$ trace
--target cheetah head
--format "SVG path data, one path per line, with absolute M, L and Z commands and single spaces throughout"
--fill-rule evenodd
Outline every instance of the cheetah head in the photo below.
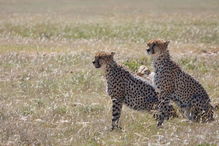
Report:
M 92 62 L 95 67 L 97 68 L 101 68 L 101 67 L 106 65 L 112 62 L 113 61 L 113 57 L 115 53 L 113 52 L 109 53 L 101 51 L 102 52 L 97 52 L 95 55 L 95 60 Z
M 161 54 L 166 51 L 169 43 L 169 41 L 159 40 L 150 40 L 149 42 L 148 40 L 147 46 L 150 47 L 146 50 L 149 55 L 156 55 L 156 56 L 160 54 Z

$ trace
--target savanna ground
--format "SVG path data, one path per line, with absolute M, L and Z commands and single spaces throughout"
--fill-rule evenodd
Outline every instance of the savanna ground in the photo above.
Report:
M 219 145 L 219 111 L 215 115 L 216 121 L 206 124 L 191 123 L 182 118 L 174 119 L 164 123 L 163 128 L 157 129 L 155 121 L 150 114 L 131 110 L 124 106 L 120 124 L 124 129 L 110 132 L 111 118 L 111 101 L 105 92 L 105 83 L 103 72 L 94 68 L 91 63 L 95 52 L 101 50 L 116 52 L 115 59 L 120 63 L 135 71 L 142 64 L 146 65 L 151 69 L 151 59 L 145 53 L 147 39 L 160 38 L 171 41 L 170 50 L 174 60 L 179 63 L 181 67 L 201 82 L 209 94 L 213 104 L 219 103 L 219 1 L 213 0 L 187 0 L 183 1 L 171 0 L 164 1 L 160 0 L 151 1 L 147 0 L 110 0 L 106 1 L 98 0 L 62 0 L 57 1 L 49 0 L 0 0 L 0 130 L 0 145 L 28 145 L 32 144 L 43 145 L 162 145 Z

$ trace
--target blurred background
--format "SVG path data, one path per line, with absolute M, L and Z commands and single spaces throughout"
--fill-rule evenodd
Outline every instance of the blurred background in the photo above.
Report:
M 157 129 L 155 121 L 150 114 L 131 110 L 124 106 L 120 124 L 123 128 L 123 131 L 110 132 L 111 116 L 111 101 L 105 91 L 105 80 L 103 71 L 95 69 L 91 63 L 96 51 L 116 51 L 115 60 L 135 73 L 140 65 L 145 65 L 152 70 L 150 57 L 145 54 L 147 40 L 158 38 L 171 41 L 169 47 L 172 58 L 187 72 L 196 78 L 206 89 L 214 105 L 219 104 L 219 0 L 186 0 L 182 1 L 176 0 L 59 0 L 0 0 L 0 124 L 0 145 L 28 145 L 32 144 L 41 145 L 201 145 L 206 146 L 219 144 L 219 125 L 218 111 L 216 111 L 214 122 L 206 124 L 197 124 L 188 122 L 184 118 L 172 119 L 165 123 L 163 129 Z

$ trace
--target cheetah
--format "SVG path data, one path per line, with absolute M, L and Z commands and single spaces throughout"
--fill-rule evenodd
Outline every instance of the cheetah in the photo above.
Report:
M 157 126 L 161 126 L 163 123 L 165 118 L 169 116 L 166 107 L 168 107 L 171 101 L 175 102 L 177 106 L 179 106 L 184 116 L 190 120 L 194 122 L 208 122 L 214 120 L 213 115 L 213 108 L 210 102 L 211 102 L 207 93 L 200 83 L 193 78 L 193 77 L 181 70 L 181 68 L 171 59 L 168 48 L 169 41 L 159 40 L 150 40 L 147 44 L 149 48 L 145 51 L 152 57 L 153 66 L 155 71 L 154 83 L 159 92 L 158 97 L 161 102 L 158 107 L 158 113 L 156 117 L 158 121 Z
M 105 52 L 97 52 L 95 56 L 95 60 L 92 62 L 96 69 L 97 68 L 102 68 L 105 72 L 105 76 L 107 83 L 107 92 L 110 97 L 111 97 L 112 103 L 112 130 L 116 128 L 122 128 L 118 126 L 118 124 L 120 117 L 123 104 L 124 104 L 130 108 L 135 110 L 142 111 L 148 111 L 149 113 L 157 109 L 159 102 L 157 95 L 157 94 L 152 86 L 145 80 L 131 73 L 126 69 L 114 61 L 113 57 L 115 53 L 113 52 L 109 53 Z M 169 109 L 169 114 L 173 117 L 177 117 L 177 115 L 174 110 L 172 106 L 169 106 L 168 111 Z

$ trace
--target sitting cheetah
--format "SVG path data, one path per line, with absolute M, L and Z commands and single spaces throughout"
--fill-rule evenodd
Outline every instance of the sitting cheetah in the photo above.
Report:
M 112 103 L 112 130 L 116 128 L 119 128 L 118 124 L 121 113 L 123 103 L 132 109 L 137 110 L 144 110 L 149 112 L 150 111 L 157 109 L 157 107 L 159 103 L 157 96 L 157 94 L 152 86 L 144 80 L 139 77 L 134 75 L 121 66 L 116 63 L 113 58 L 114 54 L 115 53 L 98 52 L 95 56 L 95 60 L 93 61 L 93 65 L 97 68 L 103 68 L 105 72 L 105 76 L 107 81 L 107 92 L 110 97 L 111 95 Z M 176 114 L 172 106 L 169 106 L 168 109 L 170 113 L 169 114 L 173 116 L 171 117 L 176 117 Z
M 192 77 L 188 74 L 181 70 L 179 66 L 175 62 L 171 60 L 169 53 L 168 48 L 169 41 L 157 40 L 151 40 L 146 44 L 150 47 L 146 50 L 148 54 L 152 56 L 153 62 L 153 66 L 155 70 L 154 82 L 156 87 L 159 93 L 158 97 L 161 102 L 158 108 L 159 114 L 156 115 L 158 122 L 157 126 L 161 126 L 166 116 L 168 117 L 168 113 L 166 110 L 166 105 L 168 108 L 170 100 L 174 101 L 178 105 L 185 116 L 190 120 L 197 122 L 207 122 L 213 120 L 213 108 L 211 104 L 210 105 L 210 100 L 208 95 L 202 85 Z

